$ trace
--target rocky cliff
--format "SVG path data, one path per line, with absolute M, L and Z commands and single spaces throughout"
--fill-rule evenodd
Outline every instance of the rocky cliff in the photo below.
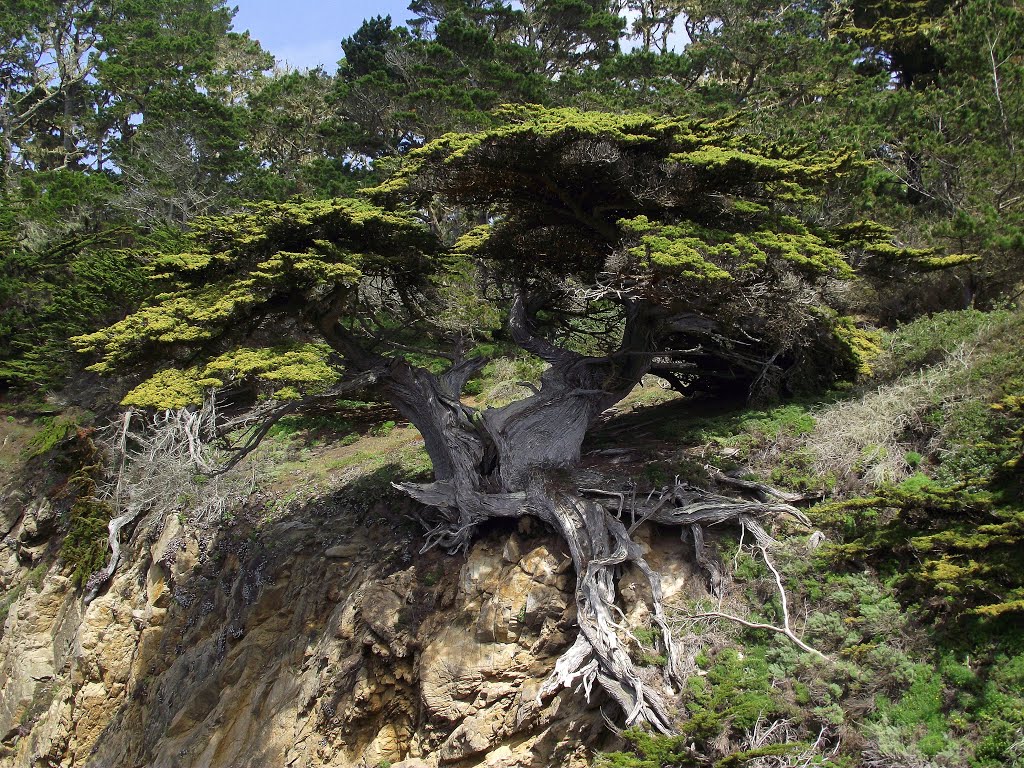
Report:
M 587 704 L 582 694 L 566 691 L 541 704 L 536 691 L 575 634 L 571 563 L 556 537 L 530 522 L 485 530 L 466 554 L 418 553 L 421 541 L 406 505 L 395 496 L 371 501 L 364 495 L 342 490 L 290 508 L 271 523 L 258 524 L 259 496 L 229 514 L 230 525 L 197 523 L 184 514 L 143 518 L 128 537 L 123 564 L 108 587 L 88 605 L 55 551 L 57 514 L 44 494 L 25 486 L 2 497 L 5 543 L 0 571 L 9 606 L 0 641 L 0 766 L 117 766 L 257 768 L 263 766 L 585 766 L 596 749 L 614 745 L 615 737 L 604 725 L 599 699 Z M 666 573 L 670 593 L 693 582 L 674 552 L 677 541 L 656 543 L 649 559 Z M 640 595 L 627 610 L 641 619 L 646 609 Z

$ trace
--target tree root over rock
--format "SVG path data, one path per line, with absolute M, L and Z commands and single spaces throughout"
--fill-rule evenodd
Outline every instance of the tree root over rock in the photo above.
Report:
M 523 493 L 488 494 L 447 482 L 424 484 L 401 483 L 394 486 L 417 500 L 440 511 L 441 521 L 429 529 L 423 551 L 439 545 L 453 552 L 467 548 L 475 526 L 489 519 L 535 515 L 560 533 L 568 545 L 577 576 L 575 595 L 580 633 L 571 647 L 557 660 L 554 670 L 538 692 L 538 704 L 564 687 L 580 687 L 589 700 L 595 684 L 622 707 L 627 727 L 644 721 L 660 733 L 673 733 L 672 716 L 663 693 L 643 680 L 624 643 L 629 636 L 617 599 L 617 578 L 622 567 L 631 563 L 644 574 L 651 593 L 651 612 L 660 631 L 668 662 L 668 679 L 678 685 L 683 682 L 677 666 L 672 636 L 665 617 L 660 575 L 652 570 L 632 534 L 643 521 L 684 528 L 692 536 L 697 564 L 707 573 L 713 593 L 720 594 L 727 577 L 703 544 L 706 525 L 734 524 L 750 535 L 764 554 L 783 594 L 784 613 L 787 606 L 781 578 L 766 554 L 775 543 L 761 522 L 787 515 L 805 523 L 807 517 L 785 501 L 737 499 L 679 482 L 640 504 L 630 503 L 624 493 L 599 489 L 583 489 L 577 493 L 553 491 L 537 480 Z M 799 640 L 791 630 L 787 611 L 784 628 L 756 624 L 724 614 L 713 615 L 785 634 L 805 651 L 822 655 Z M 783 496 L 760 484 L 744 483 L 739 489 L 769 499 Z

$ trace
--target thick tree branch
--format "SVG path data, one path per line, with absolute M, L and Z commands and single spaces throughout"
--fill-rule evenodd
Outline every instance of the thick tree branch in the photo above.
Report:
M 549 341 L 535 335 L 531 329 L 532 319 L 536 311 L 533 307 L 539 303 L 534 299 L 528 299 L 524 293 L 520 292 L 516 297 L 511 306 L 508 326 L 509 334 L 513 341 L 522 348 L 552 365 L 560 364 L 565 365 L 583 358 L 580 354 L 554 345 Z

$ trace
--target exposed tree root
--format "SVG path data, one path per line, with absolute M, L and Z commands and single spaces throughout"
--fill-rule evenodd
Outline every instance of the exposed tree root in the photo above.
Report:
M 427 484 L 395 484 L 400 490 L 440 511 L 440 521 L 428 531 L 424 550 L 438 545 L 455 552 L 467 547 L 476 525 L 489 519 L 531 514 L 551 525 L 567 543 L 577 575 L 575 595 L 580 635 L 559 660 L 538 694 L 538 703 L 563 688 L 580 688 L 589 699 L 595 684 L 622 707 L 627 727 L 644 721 L 661 733 L 673 733 L 672 713 L 662 693 L 643 680 L 626 649 L 628 634 L 617 600 L 617 579 L 623 566 L 633 564 L 643 573 L 650 590 L 652 617 L 659 628 L 668 662 L 668 680 L 681 684 L 672 637 L 665 617 L 660 576 L 650 568 L 639 545 L 630 536 L 645 521 L 682 528 L 692 536 L 697 563 L 708 576 L 714 593 L 721 593 L 726 576 L 704 545 L 704 530 L 707 525 L 734 524 L 750 535 L 764 554 L 783 594 L 784 628 L 755 624 L 723 614 L 716 616 L 783 633 L 804 650 L 822 656 L 792 633 L 781 578 L 766 554 L 774 541 L 759 521 L 784 515 L 805 521 L 803 514 L 787 503 L 738 499 L 679 483 L 637 505 L 622 492 L 586 488 L 577 494 L 550 490 L 538 481 L 521 493 L 487 494 L 446 481 Z M 765 486 L 741 481 L 741 490 L 776 498 L 782 495 Z

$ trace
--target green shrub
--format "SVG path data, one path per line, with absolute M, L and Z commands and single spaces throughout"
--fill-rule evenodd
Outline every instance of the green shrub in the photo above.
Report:
M 944 705 L 944 683 L 940 674 L 931 667 L 922 664 L 915 667 L 913 677 L 906 692 L 895 702 L 885 699 L 878 700 L 877 714 L 880 720 L 896 726 L 909 742 L 915 742 L 918 749 L 927 757 L 934 757 L 953 745 Z
M 61 558 L 73 569 L 72 580 L 76 587 L 83 588 L 90 576 L 101 569 L 106 565 L 108 554 L 108 525 L 113 513 L 112 507 L 107 503 L 91 497 L 78 499 L 71 508 L 69 519 L 69 528 L 61 547 Z
M 960 345 L 978 336 L 983 330 L 997 327 L 1013 318 L 1013 312 L 1005 311 L 987 313 L 972 309 L 940 312 L 927 317 L 923 317 L 901 326 L 886 339 L 888 348 L 878 367 L 890 375 L 916 370 L 942 361 L 946 356 Z
M 752 728 L 760 717 L 769 718 L 782 715 L 785 707 L 772 684 L 772 676 L 762 648 L 747 648 L 745 653 L 729 648 L 722 650 L 716 657 L 706 676 L 691 678 L 688 682 L 689 695 L 685 706 L 689 716 L 685 729 L 691 736 L 703 739 L 712 739 L 724 729 L 740 732 Z
M 598 756 L 596 763 L 597 768 L 663 768 L 663 766 L 677 766 L 684 768 L 707 764 L 697 761 L 697 757 L 688 749 L 688 737 L 684 735 L 675 737 L 669 737 L 651 734 L 634 728 L 626 731 L 624 735 L 633 751 L 605 753 Z

